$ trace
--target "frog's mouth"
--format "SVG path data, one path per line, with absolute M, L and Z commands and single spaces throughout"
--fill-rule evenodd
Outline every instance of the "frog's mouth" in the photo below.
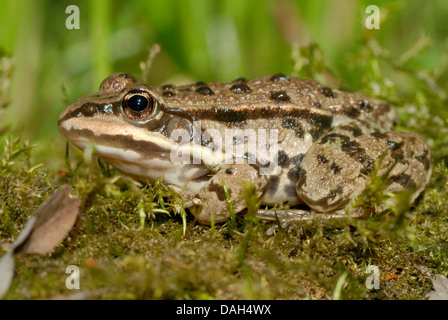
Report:
M 166 183 L 184 187 L 191 181 L 207 174 L 208 170 L 202 163 L 194 164 L 187 164 L 173 161 L 171 152 L 179 145 L 158 132 L 152 132 L 139 127 L 134 128 L 124 127 L 121 123 L 110 120 L 106 123 L 97 121 L 86 124 L 86 119 L 79 121 L 75 118 L 65 121 L 59 128 L 61 134 L 74 144 L 78 148 L 84 151 L 88 150 L 107 161 L 115 168 L 142 181 L 152 181 L 163 177 Z

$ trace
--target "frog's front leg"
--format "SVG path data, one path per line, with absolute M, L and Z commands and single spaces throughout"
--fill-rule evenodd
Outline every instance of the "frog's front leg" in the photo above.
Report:
M 429 181 L 432 168 L 432 156 L 430 148 L 422 136 L 412 132 L 389 132 L 381 133 L 370 132 L 358 122 L 354 121 L 341 124 L 323 136 L 307 151 L 300 166 L 300 175 L 296 184 L 296 191 L 300 198 L 313 210 L 320 212 L 331 213 L 344 208 L 352 199 L 362 193 L 366 186 L 369 175 L 382 155 L 386 152 L 377 175 L 383 175 L 391 168 L 388 178 L 386 192 L 393 192 L 400 191 L 410 188 L 415 188 L 410 200 L 414 201 Z
M 196 200 L 199 205 L 192 207 L 190 210 L 196 218 L 199 223 L 204 224 L 210 224 L 213 218 L 215 223 L 224 221 L 230 219 L 230 212 L 223 186 L 223 180 L 226 184 L 235 214 L 243 211 L 246 207 L 246 203 L 244 198 L 243 181 L 251 181 L 256 189 L 259 197 L 261 196 L 265 189 L 268 181 L 267 177 L 259 174 L 258 169 L 246 164 L 236 164 L 215 173 L 205 186 L 201 188 L 195 196 Z

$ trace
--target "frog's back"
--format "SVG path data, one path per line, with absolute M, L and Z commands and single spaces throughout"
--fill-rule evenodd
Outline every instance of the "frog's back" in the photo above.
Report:
M 228 123 L 229 126 L 243 124 L 246 120 L 277 117 L 293 117 L 302 119 L 311 118 L 311 121 L 328 121 L 328 116 L 335 124 L 350 118 L 363 121 L 374 122 L 385 130 L 392 130 L 397 118 L 394 108 L 383 101 L 368 97 L 360 93 L 354 93 L 336 89 L 331 89 L 311 80 L 303 80 L 278 74 L 249 80 L 238 78 L 232 82 L 198 83 L 190 85 L 180 86 L 167 85 L 151 88 L 163 98 L 165 107 L 172 112 L 187 114 L 194 119 L 208 119 Z

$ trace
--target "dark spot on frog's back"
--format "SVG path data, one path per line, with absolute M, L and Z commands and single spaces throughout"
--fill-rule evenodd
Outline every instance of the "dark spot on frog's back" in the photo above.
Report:
M 346 106 L 347 105 L 342 105 L 340 106 L 335 106 L 331 107 L 332 111 L 336 114 L 340 114 L 345 115 L 351 118 L 357 118 L 359 117 L 361 113 L 357 108 L 352 105 Z
M 279 151 L 277 156 L 277 160 L 279 165 L 284 168 L 284 167 L 288 166 L 289 162 L 289 158 L 287 154 L 283 151 Z
M 375 133 L 371 133 L 371 137 L 372 136 L 378 139 L 385 139 L 387 138 L 387 134 L 385 133 L 377 132 L 373 132 Z
M 300 189 L 306 182 L 306 176 L 307 174 L 305 169 L 302 169 L 299 165 L 299 167 L 294 168 L 288 172 L 288 178 L 292 181 L 290 182 L 296 183 L 296 189 Z M 295 171 L 292 170 L 296 169 L 295 170 Z M 291 178 L 290 176 L 291 173 Z
M 166 91 L 161 94 L 165 97 L 170 97 L 175 96 L 175 93 L 171 91 Z
M 402 175 L 397 175 L 389 177 L 387 181 L 388 186 L 389 185 L 393 183 L 397 183 L 404 187 L 405 188 L 411 187 L 415 187 L 416 185 L 415 181 L 407 174 L 400 174 Z
M 300 114 L 296 114 L 296 116 L 300 118 L 305 120 L 313 126 L 320 129 L 327 129 L 331 127 L 332 121 L 333 120 L 332 115 L 328 115 L 322 114 L 311 109 L 308 108 L 301 111 Z
M 290 163 L 296 164 L 295 167 L 291 168 L 288 172 L 287 176 L 289 180 L 293 183 L 294 183 L 300 179 L 304 175 L 306 175 L 306 173 L 304 169 L 302 168 L 300 163 L 297 163 L 298 162 L 296 158 L 294 156 L 292 159 L 291 157 Z
M 354 137 L 358 137 L 358 136 L 362 135 L 362 131 L 357 127 L 352 125 L 344 125 L 339 127 L 342 129 L 348 131 L 350 131 Z
M 325 96 L 330 98 L 334 98 L 335 96 L 335 95 L 331 89 L 327 87 L 323 87 L 319 89 L 319 92 Z
M 276 175 L 271 175 L 269 178 L 268 182 L 268 186 L 267 189 L 266 189 L 269 194 L 274 194 L 277 192 L 280 182 L 280 177 Z
M 320 143 L 320 144 L 324 144 L 328 142 L 335 143 L 338 141 L 345 142 L 347 142 L 351 139 L 347 136 L 335 133 L 330 133 L 323 137 Z
M 331 170 L 333 171 L 334 175 L 338 175 L 339 174 L 341 170 L 340 166 L 339 166 L 334 162 L 333 162 L 330 167 Z
M 392 158 L 396 161 L 399 161 L 403 164 L 408 164 L 408 163 L 404 158 L 404 152 L 401 148 L 402 144 L 403 146 L 403 142 L 401 143 L 395 143 L 395 141 L 392 145 L 390 144 L 389 143 L 391 141 L 388 141 L 389 146 L 390 146 L 391 154 Z
M 288 81 L 289 79 L 288 77 L 281 73 L 277 73 L 279 74 L 276 74 L 272 76 L 271 76 L 270 80 L 275 82 L 280 81 Z
M 338 185 L 337 186 L 338 193 L 342 195 L 344 192 L 344 190 L 342 186 Z
M 365 111 L 367 113 L 371 113 L 373 111 L 373 107 L 367 102 L 363 100 L 358 100 L 357 103 L 361 110 Z
M 387 144 L 389 145 L 391 151 L 395 151 L 401 149 L 402 145 L 403 147 L 404 142 L 399 143 L 394 141 L 387 140 Z
M 205 86 L 202 86 L 197 89 L 196 88 L 196 92 L 201 94 L 204 95 L 213 95 L 214 93 L 209 87 Z
M 304 131 L 300 124 L 296 122 L 296 118 L 294 117 L 284 117 L 282 120 L 282 125 L 284 128 L 293 129 L 295 132 L 297 137 L 302 138 L 303 138 L 304 134 Z
M 352 118 L 358 118 L 360 115 L 361 114 L 360 111 L 353 106 L 349 106 L 347 109 L 347 116 L 351 117 Z
M 329 200 L 333 200 L 335 199 L 337 195 L 342 195 L 343 193 L 343 188 L 339 185 L 338 184 L 336 189 L 334 189 L 330 190 L 328 194 L 325 197 L 325 199 Z M 349 199 L 342 199 L 337 202 L 337 203 L 341 203 L 348 202 Z M 341 205 L 335 205 L 338 207 Z
M 423 154 L 416 157 L 416 159 L 424 165 L 425 170 L 428 170 L 430 166 L 430 162 L 429 151 L 427 150 L 425 150 Z
M 409 140 L 411 144 L 416 144 L 417 143 L 417 139 L 414 137 L 409 137 Z
M 240 84 L 235 84 L 229 89 L 235 93 L 241 94 L 246 93 L 250 93 L 251 91 L 251 90 L 247 85 L 243 83 L 238 83 Z
M 355 141 L 350 141 L 349 137 L 339 134 L 332 133 L 327 135 L 322 139 L 320 143 L 324 144 L 328 142 L 335 143 L 339 142 L 341 145 L 341 150 L 353 159 L 360 163 L 364 167 L 359 171 L 365 175 L 369 174 L 373 169 L 373 159 L 368 156 L 365 149 L 361 147 L 359 143 Z
M 290 163 L 291 163 L 297 166 L 300 165 L 303 160 L 303 159 L 305 155 L 305 154 L 302 153 L 302 154 L 297 155 L 293 157 L 290 159 Z
M 368 156 L 365 149 L 361 147 L 359 143 L 355 141 L 345 141 L 342 143 L 341 150 L 343 151 L 352 158 L 354 159 L 363 165 L 363 169 L 361 169 L 361 173 L 366 174 L 370 173 L 373 169 L 373 159 Z
M 320 154 L 317 157 L 318 162 L 322 164 L 325 164 L 329 162 L 329 161 L 324 155 Z
M 312 136 L 313 142 L 315 142 L 321 137 L 324 132 L 321 128 L 316 128 L 318 129 L 312 129 L 307 132 Z
M 286 103 L 291 102 L 290 98 L 286 92 L 287 91 L 277 91 L 275 92 L 271 92 L 270 95 L 270 99 L 275 102 L 284 103 Z
M 305 155 L 306 154 L 300 154 L 291 158 L 290 159 L 290 164 L 294 164 L 296 166 L 289 170 L 287 176 L 291 183 L 296 184 L 294 183 L 299 182 L 298 187 L 300 187 L 305 183 L 306 175 L 306 171 L 301 167 L 301 163 Z

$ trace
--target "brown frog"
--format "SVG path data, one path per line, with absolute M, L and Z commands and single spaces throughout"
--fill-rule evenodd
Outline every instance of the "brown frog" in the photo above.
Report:
M 61 134 L 82 150 L 93 143 L 97 154 L 119 170 L 144 182 L 162 178 L 165 184 L 174 188 L 182 197 L 201 223 L 210 224 L 213 215 L 214 222 L 224 221 L 230 217 L 223 186 L 225 180 L 235 212 L 243 212 L 246 206 L 242 193 L 242 180 L 252 181 L 264 205 L 282 204 L 300 208 L 293 210 L 259 210 L 258 217 L 266 219 L 303 219 L 317 216 L 326 217 L 343 216 L 348 203 L 365 189 L 369 176 L 382 157 L 379 175 L 389 172 L 386 191 L 392 192 L 412 189 L 411 201 L 415 200 L 428 182 L 432 171 L 432 152 L 424 138 L 417 133 L 392 131 L 397 119 L 396 111 L 385 102 L 362 95 L 325 87 L 311 80 L 302 80 L 281 74 L 249 80 L 239 78 L 232 82 L 199 83 L 185 86 L 166 85 L 156 87 L 140 84 L 129 74 L 117 73 L 104 80 L 98 92 L 79 99 L 61 113 L 57 124 Z M 352 212 L 355 217 L 367 214 L 366 210 L 359 209 Z

